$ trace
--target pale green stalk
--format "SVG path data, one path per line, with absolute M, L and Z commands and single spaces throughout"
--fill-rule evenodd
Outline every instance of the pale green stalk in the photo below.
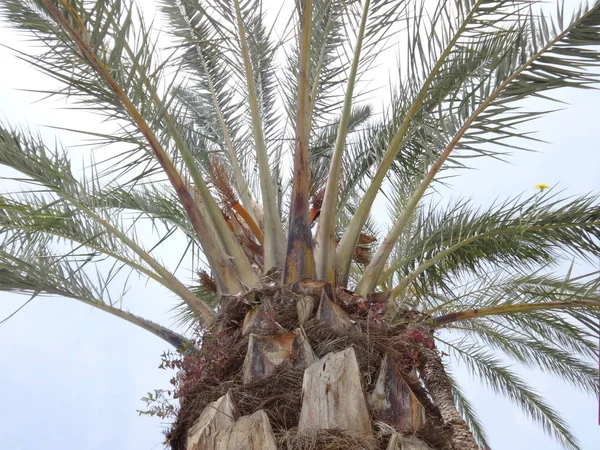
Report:
M 582 16 L 579 20 L 573 23 L 569 28 L 558 35 L 526 61 L 523 65 L 500 84 L 466 121 L 436 161 L 409 200 L 403 211 L 374 255 L 357 287 L 357 291 L 364 295 L 374 289 L 396 242 L 399 238 L 427 189 L 462 137 L 481 113 L 486 109 L 507 86 L 542 55 L 558 42 L 565 37 L 570 30 L 587 16 Z
M 436 327 L 440 327 L 458 321 L 465 320 L 494 315 L 501 315 L 517 313 L 524 313 L 539 310 L 564 309 L 573 308 L 600 308 L 600 300 L 596 299 L 578 299 L 580 300 L 546 302 L 523 304 L 500 305 L 495 307 L 481 308 L 453 313 L 448 314 L 431 319 L 432 324 Z
M 244 26 L 240 8 L 239 0 L 234 0 L 239 35 L 248 91 L 248 98 L 252 122 L 252 128 L 255 144 L 260 180 L 262 200 L 264 215 L 265 240 L 264 245 L 264 270 L 268 271 L 272 267 L 282 268 L 285 260 L 285 237 L 279 217 L 274 185 L 272 180 L 264 138 L 262 122 L 260 116 L 256 91 L 253 76 L 248 45 L 246 39 Z
M 418 112 L 427 95 L 430 85 L 450 54 L 458 40 L 466 29 L 477 10 L 484 0 L 479 0 L 465 19 L 445 49 L 422 86 L 415 100 L 396 133 L 390 142 L 374 176 L 370 181 L 369 187 L 363 196 L 356 211 L 351 220 L 337 248 L 338 279 L 346 284 L 353 254 L 363 227 L 369 215 L 373 203 L 380 189 L 384 179 L 403 143 L 405 137 L 413 118 Z
M 318 279 L 336 284 L 336 260 L 335 223 L 337 202 L 342 166 L 342 157 L 348 130 L 348 125 L 352 110 L 352 103 L 356 77 L 363 41 L 370 4 L 370 0 L 365 0 L 351 68 L 346 88 L 346 92 L 335 145 L 330 165 L 323 203 L 320 214 L 316 237 L 316 254 L 315 259 Z

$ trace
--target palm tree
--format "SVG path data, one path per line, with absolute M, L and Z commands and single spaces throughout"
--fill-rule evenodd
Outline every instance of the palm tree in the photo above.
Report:
M 112 133 L 84 130 L 94 145 L 118 150 L 76 174 L 67 150 L 23 127 L 0 126 L 0 163 L 19 172 L 12 178 L 22 188 L 0 196 L 0 289 L 10 291 L 72 298 L 121 318 L 164 339 L 180 353 L 164 363 L 180 370 L 174 382 L 181 406 L 167 440 L 173 449 L 220 448 L 421 448 L 457 450 L 488 448 L 483 428 L 446 364 L 445 351 L 512 401 L 567 448 L 580 448 L 562 418 L 512 370 L 506 358 L 552 374 L 590 393 L 598 393 L 598 371 L 595 366 L 599 311 L 597 274 L 574 275 L 575 260 L 588 260 L 600 252 L 600 201 L 593 195 L 565 199 L 553 191 L 501 201 L 484 210 L 464 201 L 445 204 L 429 201 L 445 170 L 465 167 L 468 157 L 502 157 L 509 149 L 526 149 L 535 138 L 521 128 L 551 110 L 527 110 L 523 101 L 534 97 L 552 100 L 555 88 L 592 88 L 599 78 L 600 2 L 578 8 L 569 19 L 561 3 L 553 15 L 544 14 L 527 0 L 473 0 L 436 2 L 376 0 L 303 0 L 273 13 L 258 0 L 161 0 L 171 39 L 163 49 L 136 2 L 125 0 L 1 0 L 2 17 L 31 36 L 42 49 L 13 50 L 57 83 L 44 94 L 67 97 L 71 106 L 96 112 L 115 125 Z M 132 313 L 109 295 L 128 270 L 175 294 L 185 332 L 179 332 Z M 379 111 L 369 106 L 367 78 L 389 47 L 400 51 L 388 102 Z M 155 247 L 168 245 L 176 234 L 187 239 L 180 257 L 198 271 L 196 280 L 185 278 L 159 260 Z M 141 230 L 145 219 L 163 233 L 158 245 L 150 245 Z M 387 220 L 372 208 L 379 196 L 390 208 Z M 566 256 L 574 261 L 565 275 L 557 269 Z

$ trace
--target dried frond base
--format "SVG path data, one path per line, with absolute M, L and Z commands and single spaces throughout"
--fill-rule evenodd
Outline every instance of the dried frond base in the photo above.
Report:
M 382 440 L 377 438 L 366 438 L 358 436 L 352 436 L 340 430 L 320 430 L 313 433 L 299 433 L 295 428 L 282 434 L 278 438 L 278 445 L 280 450 L 379 450 L 382 446 Z
M 326 323 L 320 322 L 315 317 L 324 289 L 309 292 L 269 286 L 262 290 L 252 291 L 243 298 L 229 298 L 221 308 L 221 314 L 215 330 L 205 335 L 203 356 L 187 356 L 202 359 L 190 367 L 204 367 L 201 374 L 184 373 L 179 394 L 182 399 L 177 419 L 167 436 L 167 442 L 173 450 L 185 450 L 186 435 L 206 406 L 230 391 L 241 416 L 250 415 L 259 410 L 265 411 L 270 421 L 272 429 L 281 449 L 301 449 L 344 450 L 349 449 L 386 450 L 391 432 L 383 423 L 374 422 L 375 434 L 369 437 L 351 435 L 339 430 L 321 430 L 309 433 L 298 433 L 298 427 L 302 403 L 302 389 L 304 369 L 286 367 L 278 370 L 268 378 L 244 384 L 242 371 L 248 347 L 248 336 L 243 336 L 241 330 L 245 318 L 251 310 L 268 303 L 269 321 L 277 325 L 275 334 L 291 332 L 300 327 L 298 301 L 312 296 L 314 306 L 302 328 L 315 356 L 319 359 L 330 353 L 339 352 L 352 347 L 359 367 L 362 387 L 365 393 L 373 392 L 382 360 L 386 356 L 392 360 L 406 382 L 425 409 L 426 423 L 415 435 L 434 450 L 448 450 L 448 431 L 441 422 L 439 412 L 415 375 L 415 368 L 419 366 L 418 350 L 429 345 L 426 332 L 415 325 L 423 319 L 409 311 L 391 324 L 386 323 L 379 314 L 355 302 L 362 300 L 345 292 L 333 296 L 336 303 L 351 320 L 353 327 L 343 332 L 337 332 Z M 273 328 L 264 332 L 273 335 Z M 300 307 L 300 314 L 308 313 Z M 329 299 L 333 294 L 329 286 Z M 260 334 L 260 326 L 254 329 Z

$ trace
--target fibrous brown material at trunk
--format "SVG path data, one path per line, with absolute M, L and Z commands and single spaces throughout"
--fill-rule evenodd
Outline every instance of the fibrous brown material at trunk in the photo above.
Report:
M 263 410 L 279 449 L 386 450 L 396 433 L 413 435 L 418 448 L 434 450 L 458 450 L 450 445 L 456 435 L 462 436 L 462 431 L 453 429 L 457 421 L 447 421 L 429 387 L 425 388 L 416 374 L 426 372 L 421 355 L 426 351 L 434 352 L 433 338 L 423 326 L 424 316 L 410 310 L 392 324 L 387 323 L 383 314 L 388 295 L 377 295 L 364 299 L 344 289 L 319 282 L 302 282 L 291 287 L 268 286 L 261 290 L 255 290 L 242 297 L 230 297 L 222 305 L 219 319 L 211 332 L 205 332 L 199 355 L 186 355 L 176 388 L 182 400 L 177 419 L 166 439 L 173 450 L 193 450 L 185 446 L 188 432 L 211 403 L 226 395 L 234 401 L 240 418 Z M 220 448 L 213 436 L 209 450 Z M 336 314 L 323 314 L 325 309 Z
M 321 430 L 310 433 L 299 433 L 297 429 L 293 429 L 279 437 L 279 446 L 280 450 L 377 450 L 381 448 L 382 439 L 375 437 L 362 437 L 354 435 L 350 435 L 340 430 Z
M 452 447 L 455 450 L 480 450 L 472 435 L 466 423 L 456 409 L 452 393 L 452 388 L 439 355 L 435 350 L 427 348 L 423 348 L 419 354 L 421 365 L 421 372 L 424 384 L 439 410 L 443 421 L 451 431 Z

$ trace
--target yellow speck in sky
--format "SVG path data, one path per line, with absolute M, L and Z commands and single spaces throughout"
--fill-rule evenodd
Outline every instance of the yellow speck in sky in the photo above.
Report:
M 550 188 L 550 185 L 549 185 L 545 183 L 539 183 L 535 185 L 536 188 L 543 192 L 545 190 Z

